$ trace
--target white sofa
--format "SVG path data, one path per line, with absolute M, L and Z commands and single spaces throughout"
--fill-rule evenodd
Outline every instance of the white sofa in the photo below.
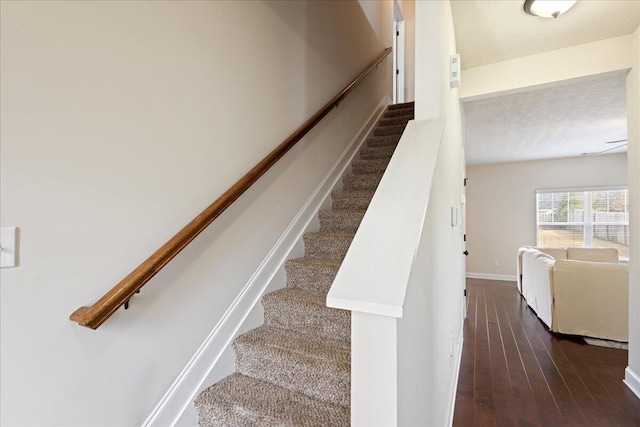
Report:
M 555 332 L 620 341 L 628 341 L 628 265 L 618 263 L 618 253 L 616 249 L 606 248 L 543 248 L 523 247 L 518 250 L 518 288 L 528 304 L 551 330 Z

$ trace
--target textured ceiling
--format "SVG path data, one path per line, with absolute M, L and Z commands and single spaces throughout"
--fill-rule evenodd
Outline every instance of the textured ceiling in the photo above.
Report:
M 626 138 L 625 74 L 594 76 L 584 81 L 560 84 L 554 87 L 535 90 L 464 103 L 465 121 L 465 150 L 468 164 L 507 162 L 560 157 L 579 156 L 585 153 L 597 153 L 622 145 L 604 143 Z M 471 1 L 465 0 L 451 0 L 457 45 L 463 70 L 511 59 L 629 34 L 640 24 L 640 0 L 612 1 L 578 0 L 574 7 L 557 19 L 546 19 L 529 15 L 523 11 L 524 0 Z M 612 152 L 626 151 L 626 146 L 622 146 Z
M 523 10 L 524 0 L 471 1 L 467 0 L 453 0 L 451 3 L 458 50 L 461 56 L 461 67 L 466 69 L 511 59 L 629 34 L 633 32 L 640 22 L 640 6 L 638 1 L 631 0 L 615 1 L 578 0 L 574 7 L 556 19 L 547 19 L 528 15 Z
M 627 140 L 625 73 L 595 76 L 580 82 L 506 95 L 464 103 L 465 125 L 465 151 L 468 164 L 492 163 L 563 157 L 579 156 L 585 153 L 597 153 L 625 144 L 604 144 L 610 141 Z M 610 153 L 626 151 L 626 146 L 622 146 Z

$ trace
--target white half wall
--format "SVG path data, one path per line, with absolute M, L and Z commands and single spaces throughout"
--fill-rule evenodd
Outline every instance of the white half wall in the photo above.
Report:
M 464 304 L 464 278 L 462 249 L 464 228 L 460 222 L 452 226 L 451 211 L 453 207 L 461 213 L 463 184 L 462 177 L 463 165 L 462 110 L 459 98 L 459 89 L 449 89 L 449 56 L 457 52 L 450 0 L 436 2 L 416 1 L 416 85 L 415 89 L 416 105 L 416 120 L 427 118 L 430 112 L 447 117 L 434 178 L 434 186 L 423 232 L 429 237 L 429 254 L 433 268 L 430 275 L 433 303 L 431 316 L 436 327 L 433 331 L 431 358 L 433 368 L 430 420 L 425 420 L 424 425 L 450 425 L 452 421 L 461 344 L 463 339 L 462 333 Z M 438 30 L 435 37 L 425 39 L 424 29 L 429 34 L 433 35 L 426 25 Z M 412 421 L 403 425 L 415 425 Z M 403 401 L 403 406 L 412 403 Z M 435 85 L 435 90 L 428 85 Z
M 640 397 L 640 339 L 640 126 L 639 122 L 640 114 L 640 26 L 633 34 L 632 56 L 633 60 L 633 67 L 627 78 L 627 106 L 628 140 L 628 175 L 630 195 L 630 254 L 629 277 L 629 319 L 630 325 L 629 332 L 630 336 L 629 345 L 629 369 L 635 373 L 635 382 L 632 382 L 630 375 L 627 379 L 627 384 L 636 384 L 635 393 Z
M 460 98 L 464 101 L 502 94 L 512 93 L 537 87 L 543 87 L 556 84 L 561 81 L 584 78 L 593 75 L 624 70 L 631 68 L 631 59 L 629 53 L 632 41 L 632 36 L 628 35 L 585 44 L 491 64 L 484 66 L 463 70 L 461 76 Z M 464 56 L 460 60 L 464 65 Z
M 274 2 L 260 1 L 212 2 L 78 2 L 74 1 L 10 2 L 0 2 L 1 123 L 0 182 L 2 226 L 20 227 L 20 266 L 0 271 L 1 424 L 9 426 L 128 426 L 142 423 L 249 280 L 299 210 L 379 102 L 391 89 L 390 57 L 273 168 L 132 299 L 129 311 L 120 310 L 95 332 L 72 323 L 67 317 L 79 306 L 93 303 L 224 191 L 347 84 L 391 42 L 389 29 L 374 27 L 357 2 Z M 380 16 L 392 16 L 392 2 L 379 2 Z
M 466 191 L 467 211 L 467 248 L 469 252 L 467 259 L 467 277 L 516 277 L 516 252 L 519 246 L 536 244 L 536 206 L 535 191 L 541 189 L 618 186 L 627 185 L 627 154 L 623 153 L 590 157 L 586 157 L 466 166 L 468 179 Z

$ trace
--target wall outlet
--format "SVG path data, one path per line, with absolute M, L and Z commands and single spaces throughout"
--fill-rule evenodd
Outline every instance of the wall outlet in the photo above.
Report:
M 500 266 L 500 262 L 499 260 L 495 260 L 494 265 L 496 266 L 494 267 L 498 267 Z

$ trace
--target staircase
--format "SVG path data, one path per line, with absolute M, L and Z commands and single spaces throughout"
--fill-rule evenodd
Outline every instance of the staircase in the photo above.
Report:
M 304 234 L 305 257 L 286 261 L 287 287 L 265 295 L 261 298 L 264 309 L 264 325 L 237 337 L 232 344 L 236 354 L 236 372 L 203 391 L 195 400 L 201 426 L 349 426 L 350 419 L 350 312 L 326 307 L 326 295 L 394 151 L 407 122 L 413 118 L 413 103 L 389 105 L 359 153 L 360 159 L 353 159 L 352 172 L 343 176 L 343 190 L 332 192 L 333 209 L 319 212 L 320 230 Z

